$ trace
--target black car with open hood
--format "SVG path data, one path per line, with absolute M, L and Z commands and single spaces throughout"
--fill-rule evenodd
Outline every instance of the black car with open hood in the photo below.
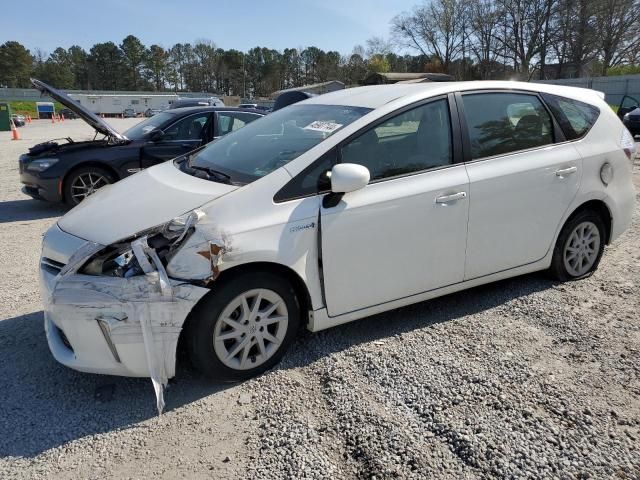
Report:
M 36 79 L 32 79 L 32 83 L 41 93 L 61 103 L 91 126 L 96 132 L 92 140 L 79 141 L 70 137 L 48 141 L 34 146 L 19 158 L 19 171 L 24 193 L 34 198 L 58 202 L 65 202 L 72 207 L 101 187 L 156 164 L 185 154 L 266 114 L 257 110 L 206 106 L 174 109 L 161 112 L 136 124 L 122 133 L 90 110 L 64 93 Z

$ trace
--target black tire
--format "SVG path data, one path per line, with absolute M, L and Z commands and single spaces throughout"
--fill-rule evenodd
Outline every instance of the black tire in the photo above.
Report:
M 583 210 L 570 217 L 562 229 L 555 245 L 551 265 L 549 269 L 549 274 L 555 279 L 561 281 L 566 281 L 579 279 L 587 277 L 597 269 L 603 253 L 606 240 L 606 228 L 604 222 L 599 213 L 592 210 Z M 577 275 L 569 271 L 565 263 L 565 252 L 570 236 L 578 226 L 586 222 L 589 222 L 596 226 L 599 236 L 599 243 L 595 260 L 588 270 Z
M 90 175 L 104 179 L 106 181 L 100 183 L 100 188 L 105 185 L 115 183 L 117 179 L 115 177 L 110 171 L 102 167 L 90 165 L 88 166 L 78 168 L 72 171 L 66 176 L 63 187 L 64 202 L 69 206 L 73 207 L 80 203 L 84 198 L 78 198 L 78 192 L 73 185 L 77 185 L 78 178 L 83 178 Z
M 226 283 L 215 284 L 214 289 L 204 297 L 192 311 L 188 326 L 185 332 L 189 357 L 194 367 L 210 378 L 223 381 L 237 381 L 253 377 L 271 368 L 278 363 L 294 339 L 300 324 L 300 305 L 293 288 L 287 280 L 275 274 L 264 272 L 242 274 L 232 278 Z M 288 321 L 284 338 L 273 354 L 262 363 L 256 367 L 244 369 L 235 369 L 225 364 L 219 357 L 214 346 L 214 335 L 216 331 L 216 326 L 221 321 L 221 315 L 227 307 L 240 296 L 255 289 L 264 289 L 276 293 L 285 302 L 288 315 Z M 231 350 L 238 344 L 232 343 Z M 255 355 L 252 360 L 249 361 L 255 362 Z M 235 339 L 228 341 L 239 342 Z

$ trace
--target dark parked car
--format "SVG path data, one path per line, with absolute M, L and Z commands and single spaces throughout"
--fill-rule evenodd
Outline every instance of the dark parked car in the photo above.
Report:
M 188 107 L 199 106 L 207 106 L 224 107 L 225 105 L 223 101 L 216 97 L 200 98 L 179 98 L 172 103 L 169 107 L 171 109 Z
M 16 114 L 11 114 L 11 119 L 16 127 L 21 127 L 25 125 L 26 123 L 26 119 L 25 119 L 24 115 Z
M 63 201 L 73 207 L 96 190 L 140 170 L 185 154 L 223 135 L 263 116 L 264 112 L 224 107 L 197 107 L 168 110 L 146 119 L 121 134 L 103 120 L 61 92 L 37 80 L 32 80 L 34 87 L 73 110 L 80 117 L 92 126 L 104 138 L 87 141 L 74 141 L 68 137 L 65 142 L 49 141 L 36 145 L 19 157 L 19 170 L 24 193 L 34 198 L 57 202 Z
M 59 111 L 59 114 L 64 116 L 65 119 L 78 119 L 79 117 L 75 112 L 68 108 L 64 108 Z
M 620 104 L 618 110 L 618 115 L 633 136 L 640 135 L 640 102 L 635 98 L 625 94 Z
M 144 116 L 148 118 L 149 117 L 151 117 L 162 111 L 159 109 L 148 108 L 144 113 Z

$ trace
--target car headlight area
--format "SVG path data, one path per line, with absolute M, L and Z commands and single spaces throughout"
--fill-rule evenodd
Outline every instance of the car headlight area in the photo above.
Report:
M 109 246 L 104 246 L 82 240 L 64 232 L 56 225 L 44 236 L 40 273 L 41 291 L 45 307 L 45 327 L 50 350 L 57 361 L 78 371 L 127 376 L 151 377 L 157 397 L 159 412 L 164 406 L 162 388 L 175 373 L 175 356 L 178 339 L 185 319 L 195 305 L 209 290 L 203 287 L 168 277 L 165 266 L 182 244 L 193 232 L 199 213 L 191 212 L 165 224 Z M 65 254 L 63 244 L 73 245 L 74 251 Z

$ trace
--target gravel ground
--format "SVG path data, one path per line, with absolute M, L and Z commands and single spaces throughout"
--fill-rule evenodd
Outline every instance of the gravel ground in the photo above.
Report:
M 606 250 L 599 270 L 587 280 L 562 284 L 553 283 L 540 274 L 519 277 L 398 310 L 316 334 L 303 333 L 279 367 L 261 377 L 238 385 L 214 385 L 183 367 L 167 392 L 167 413 L 157 418 L 150 381 L 76 373 L 57 364 L 47 350 L 37 289 L 37 270 L 40 236 L 63 211 L 57 207 L 28 199 L 20 193 L 16 157 L 37 141 L 55 137 L 90 135 L 90 129 L 78 120 L 55 125 L 40 121 L 19 130 L 24 140 L 12 143 L 7 132 L 0 135 L 0 245 L 0 261 L 3 271 L 0 293 L 0 436 L 0 478 L 343 478 L 547 478 L 570 479 L 603 478 L 640 479 L 640 213 L 637 209 L 632 228 Z M 636 160 L 633 177 L 640 192 L 640 162 Z M 123 130 L 135 120 L 113 120 L 114 127 Z

